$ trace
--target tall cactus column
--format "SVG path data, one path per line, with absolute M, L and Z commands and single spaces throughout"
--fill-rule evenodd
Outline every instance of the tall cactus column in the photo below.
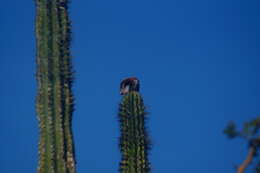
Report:
M 121 156 L 120 169 L 119 169 L 121 173 L 146 173 L 150 172 L 150 164 L 148 158 L 149 140 L 145 125 L 146 114 L 145 109 L 141 95 L 136 91 L 130 91 L 122 97 L 122 101 L 120 105 L 119 112 L 120 128 L 121 132 L 120 141 L 120 146 Z
M 70 22 L 68 17 L 67 2 L 66 0 L 36 0 L 36 31 L 37 53 L 37 71 L 38 91 L 36 107 L 39 123 L 40 132 L 39 147 L 39 154 L 38 173 L 75 173 L 75 162 L 73 138 L 72 134 L 71 123 L 73 108 L 72 81 L 72 69 L 70 51 Z

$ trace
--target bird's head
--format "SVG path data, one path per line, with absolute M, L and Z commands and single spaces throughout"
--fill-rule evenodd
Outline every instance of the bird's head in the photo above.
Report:
M 140 86 L 139 81 L 136 77 L 130 77 L 132 78 L 127 78 L 123 80 L 122 81 L 120 84 L 120 94 L 123 95 L 127 94 L 130 91 L 139 91 Z

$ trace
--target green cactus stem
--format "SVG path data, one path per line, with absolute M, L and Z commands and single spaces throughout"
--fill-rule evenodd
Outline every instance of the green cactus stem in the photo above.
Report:
M 71 124 L 73 109 L 72 80 L 72 66 L 70 52 L 70 23 L 68 15 L 67 0 L 36 0 L 36 36 L 37 48 L 37 71 L 38 93 L 36 100 L 36 106 L 40 130 L 39 149 L 38 173 L 75 173 L 75 157 L 73 140 Z
M 120 104 L 119 113 L 120 128 L 121 134 L 119 148 L 120 146 L 121 156 L 120 169 L 118 170 L 122 173 L 146 173 L 150 172 L 150 164 L 148 158 L 148 152 L 150 145 L 149 139 L 145 125 L 145 120 L 147 115 L 145 111 L 145 107 L 143 103 L 143 99 L 139 93 L 135 91 L 131 91 L 124 95 Z

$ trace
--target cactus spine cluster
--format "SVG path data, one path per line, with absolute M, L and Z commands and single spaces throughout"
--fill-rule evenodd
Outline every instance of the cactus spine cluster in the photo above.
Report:
M 38 91 L 36 107 L 39 123 L 40 133 L 39 146 L 39 150 L 38 173 L 75 173 L 75 159 L 73 139 L 71 125 L 71 121 L 73 109 L 72 78 L 72 69 L 70 51 L 70 21 L 68 15 L 67 0 L 36 0 L 36 31 L 37 53 L 37 71 Z
M 150 146 L 149 144 L 149 140 L 147 132 L 145 125 L 146 114 L 145 109 L 141 95 L 136 91 L 131 91 L 123 96 L 121 104 L 120 102 L 119 114 L 120 128 L 121 134 L 120 139 L 120 143 L 121 159 L 119 172 L 124 173 L 146 173 L 150 172 L 150 164 L 148 158 L 148 151 Z

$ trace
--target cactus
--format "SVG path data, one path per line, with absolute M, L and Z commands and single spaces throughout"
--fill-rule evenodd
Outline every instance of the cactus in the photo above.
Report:
M 131 91 L 124 95 L 120 104 L 119 113 L 120 129 L 121 133 L 119 147 L 120 147 L 121 155 L 120 169 L 118 170 L 122 173 L 146 173 L 150 172 L 150 164 L 148 158 L 148 151 L 150 148 L 150 144 L 147 132 L 145 125 L 146 115 L 145 109 L 141 95 L 136 91 Z
M 70 23 L 68 15 L 67 0 L 36 0 L 36 28 L 37 70 L 36 79 L 37 77 L 38 93 L 36 99 L 36 104 L 37 116 L 39 124 L 40 133 L 39 142 L 39 150 L 38 173 L 75 173 L 75 157 L 73 139 L 71 125 L 73 106 L 72 81 L 72 68 L 70 52 Z

